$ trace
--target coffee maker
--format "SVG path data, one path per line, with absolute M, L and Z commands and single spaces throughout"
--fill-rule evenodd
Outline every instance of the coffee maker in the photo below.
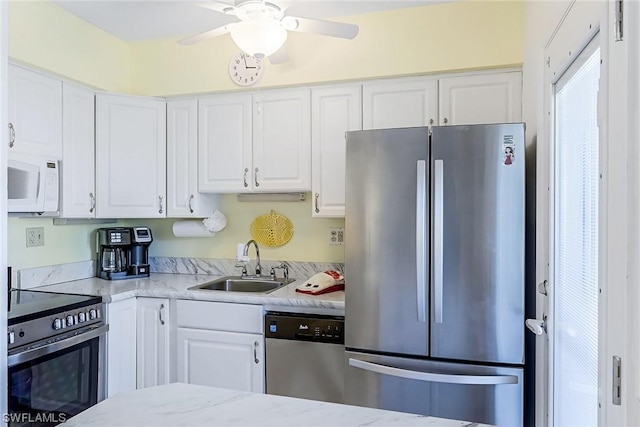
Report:
M 115 280 L 140 277 L 149 277 L 150 269 L 148 261 L 148 249 L 153 239 L 149 227 L 113 227 L 111 228 L 101 228 L 97 230 L 97 256 L 96 277 L 108 280 Z

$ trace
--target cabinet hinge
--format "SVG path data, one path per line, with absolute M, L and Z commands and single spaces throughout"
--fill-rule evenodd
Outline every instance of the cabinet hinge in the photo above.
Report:
M 621 358 L 618 356 L 613 356 L 613 360 L 612 367 L 613 370 L 612 375 L 612 401 L 613 405 L 621 405 L 622 380 L 621 371 Z
M 615 41 L 618 42 L 623 40 L 623 0 L 615 0 L 615 6 L 614 4 L 615 12 Z

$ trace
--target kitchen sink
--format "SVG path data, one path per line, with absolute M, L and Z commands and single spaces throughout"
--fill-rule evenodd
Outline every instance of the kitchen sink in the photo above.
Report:
M 268 293 L 273 291 L 294 281 L 296 279 L 276 279 L 251 277 L 227 276 L 198 285 L 189 288 L 189 290 L 209 290 L 233 292 L 243 292 Z

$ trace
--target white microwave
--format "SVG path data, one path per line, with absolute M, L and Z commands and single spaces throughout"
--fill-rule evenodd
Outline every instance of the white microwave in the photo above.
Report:
M 8 153 L 8 173 L 7 177 L 8 213 L 23 213 L 53 216 L 57 214 L 59 205 L 59 164 L 58 160 L 36 155 L 16 153 Z

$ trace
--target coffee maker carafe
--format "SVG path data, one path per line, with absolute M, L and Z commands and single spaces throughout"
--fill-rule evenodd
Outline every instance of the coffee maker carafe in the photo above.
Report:
M 97 229 L 97 255 L 96 276 L 108 280 L 115 280 L 139 277 L 149 277 L 148 248 L 152 241 L 152 237 L 150 229 L 146 227 L 114 227 Z

